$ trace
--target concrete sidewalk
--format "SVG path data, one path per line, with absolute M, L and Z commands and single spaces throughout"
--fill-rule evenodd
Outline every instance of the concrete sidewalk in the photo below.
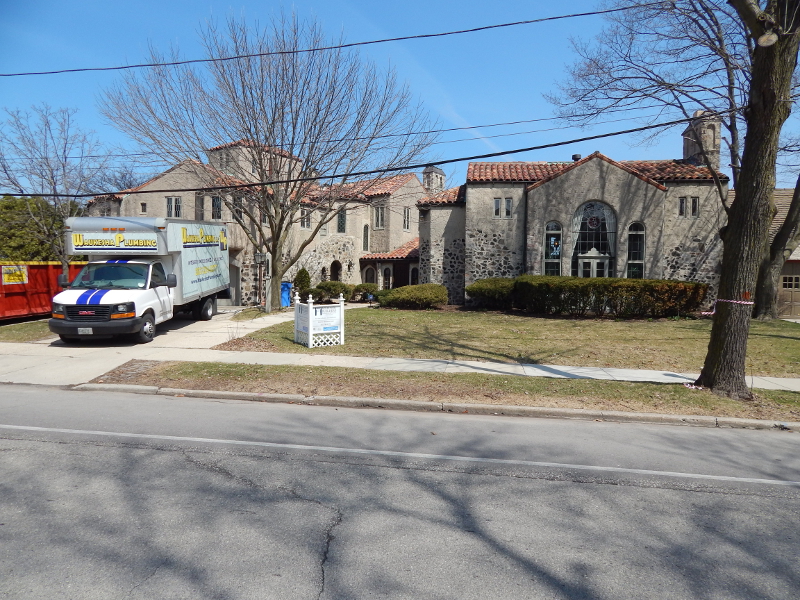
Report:
M 380 370 L 452 373 L 474 373 L 571 379 L 589 379 L 665 383 L 691 383 L 698 375 L 665 371 L 552 365 L 500 363 L 493 362 L 337 356 L 309 353 L 273 353 L 211 350 L 213 346 L 268 326 L 293 319 L 293 312 L 274 313 L 251 321 L 231 321 L 236 310 L 228 309 L 207 322 L 178 319 L 159 327 L 159 334 L 153 342 L 141 346 L 122 340 L 98 340 L 68 346 L 55 337 L 33 343 L 0 343 L 0 382 L 58 385 L 74 385 L 88 382 L 131 360 L 215 362 L 269 365 L 324 366 Z M 748 377 L 748 384 L 755 388 L 800 391 L 800 378 Z

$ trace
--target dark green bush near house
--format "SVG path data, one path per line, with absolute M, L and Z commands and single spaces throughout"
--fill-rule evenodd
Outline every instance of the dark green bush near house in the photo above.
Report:
M 367 301 L 369 295 L 375 296 L 379 289 L 377 284 L 373 283 L 363 283 L 355 286 L 352 293 L 351 298 L 352 301 L 358 301 L 363 302 Z
M 311 295 L 314 302 L 317 303 L 325 302 L 329 301 L 331 297 L 327 290 L 318 287 L 312 288 L 302 291 L 300 296 L 303 303 L 307 302 L 309 294 Z
M 668 317 L 697 311 L 705 298 L 707 291 L 707 284 L 667 280 L 651 280 L 608 278 L 587 278 L 536 276 L 523 275 L 514 280 L 514 306 L 534 314 L 566 314 L 576 317 L 583 317 L 592 312 L 596 317 L 606 314 L 621 318 L 644 317 Z
M 503 310 L 512 308 L 513 299 L 514 279 L 506 278 L 488 278 L 479 280 L 465 288 L 467 294 L 476 306 L 485 308 Z
M 311 286 L 311 280 L 310 276 L 308 272 L 305 268 L 298 269 L 298 271 L 293 281 L 294 288 L 298 290 L 308 290 Z
M 448 297 L 447 290 L 443 285 L 435 284 L 419 284 L 421 285 L 405 286 L 391 290 L 385 290 L 379 291 L 376 297 L 381 307 L 419 310 L 440 307 L 447 304 Z
M 338 281 L 323 281 L 318 284 L 316 288 L 326 291 L 332 300 L 337 300 L 340 293 L 347 300 L 349 299 L 353 291 L 354 286 Z

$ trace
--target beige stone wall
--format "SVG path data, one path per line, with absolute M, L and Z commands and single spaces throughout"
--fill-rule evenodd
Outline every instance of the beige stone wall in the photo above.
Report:
M 553 221 L 560 223 L 562 230 L 562 248 L 561 275 L 571 275 L 572 257 L 577 237 L 573 231 L 573 220 L 577 211 L 583 204 L 594 201 L 605 203 L 613 209 L 617 222 L 616 256 L 613 276 L 623 277 L 627 274 L 628 228 L 634 221 L 645 225 L 645 253 L 644 278 L 661 278 L 661 261 L 663 250 L 660 229 L 666 192 L 618 167 L 600 159 L 594 159 L 552 180 L 533 188 L 528 193 L 527 273 L 536 275 L 543 274 L 543 246 L 546 223 Z
M 448 206 L 434 207 L 420 212 L 419 230 L 420 242 L 420 283 L 440 283 L 448 289 L 448 303 L 453 304 L 464 304 L 465 254 L 465 230 L 466 210 L 463 204 Z
M 468 184 L 466 192 L 465 243 L 465 284 L 468 285 L 480 279 L 491 277 L 516 277 L 524 272 L 525 252 L 525 189 L 522 183 L 496 183 L 494 184 Z M 511 198 L 512 205 L 511 218 L 502 218 L 506 198 Z M 494 216 L 494 198 L 501 198 L 501 219 Z

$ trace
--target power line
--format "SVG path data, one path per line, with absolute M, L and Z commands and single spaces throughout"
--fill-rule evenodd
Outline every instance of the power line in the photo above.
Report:
M 237 55 L 226 57 L 199 59 L 192 59 L 159 63 L 143 63 L 139 64 L 109 67 L 101 67 L 79 68 L 34 72 L 4 73 L 0 77 L 14 77 L 86 72 L 111 71 L 123 70 L 215 62 L 223 62 L 245 58 L 252 58 L 279 55 L 287 55 L 309 53 L 400 41 L 432 38 L 472 33 L 483 31 L 580 17 L 600 15 L 640 8 L 662 5 L 664 1 L 660 1 L 604 10 L 564 15 L 500 24 L 484 26 L 468 29 L 428 34 L 422 34 L 357 42 L 314 48 Z
M 335 179 L 347 177 L 355 177 L 402 171 L 413 171 L 427 167 L 481 159 L 491 158 L 556 147 L 582 142 L 611 137 L 671 126 L 693 121 L 694 117 L 689 117 L 635 128 L 590 136 L 564 141 L 511 150 L 408 165 L 403 166 L 320 176 L 295 178 L 222 186 L 211 186 L 175 189 L 164 189 L 82 194 L 70 194 L 4 193 L 4 195 L 14 197 L 27 197 L 32 196 L 44 198 L 90 198 L 111 195 L 132 195 L 148 193 L 205 192 L 220 191 L 229 191 L 233 189 L 246 189 L 271 185 Z
M 564 120 L 564 116 L 540 118 L 488 124 L 437 129 L 416 132 L 396 133 L 370 137 L 346 138 L 330 140 L 314 143 L 335 143 L 345 141 L 355 141 L 369 139 L 378 139 L 403 136 L 453 132 L 540 122 Z M 90 155 L 59 157 L 59 159 L 109 158 L 117 158 L 147 156 L 154 156 L 161 162 L 168 162 L 154 152 L 136 152 L 99 155 Z M 445 140 L 433 143 L 442 144 L 496 137 L 502 137 L 577 127 L 583 127 L 584 123 L 546 129 L 512 133 L 493 136 L 482 136 L 482 138 L 467 138 L 460 140 Z M 650 105 L 606 110 L 604 113 L 614 113 L 638 111 L 661 107 L 661 105 Z M 15 157 L 2 157 L 8 161 L 39 161 L 41 158 Z M 603 121 L 592 121 L 592 126 L 622 121 L 626 119 Z M 568 118 L 592 117 L 598 113 L 589 113 L 572 115 Z M 300 147 L 311 142 L 300 142 Z

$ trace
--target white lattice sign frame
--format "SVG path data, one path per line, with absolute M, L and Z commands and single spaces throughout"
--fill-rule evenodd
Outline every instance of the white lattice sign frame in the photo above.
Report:
M 309 295 L 307 304 L 301 304 L 299 294 L 295 292 L 294 303 L 294 341 L 309 348 L 339 345 L 344 345 L 344 298 L 340 293 L 337 304 L 315 306 L 311 295 Z

